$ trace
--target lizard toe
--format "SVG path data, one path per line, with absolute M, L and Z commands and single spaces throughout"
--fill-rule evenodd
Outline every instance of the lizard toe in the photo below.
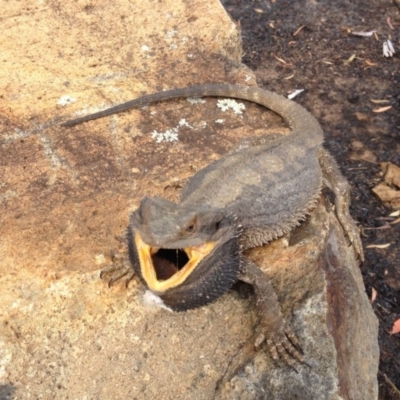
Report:
M 254 346 L 255 350 L 257 350 L 261 347 L 262 343 L 266 340 L 265 335 L 261 333 L 262 334 L 259 334 L 256 338 L 254 342 Z
M 128 265 L 110 265 L 102 270 L 100 274 L 100 278 L 103 279 L 106 277 L 109 277 L 108 286 L 110 287 L 118 280 L 124 277 L 126 277 L 126 279 L 125 284 L 127 288 L 129 283 L 132 280 L 135 274 L 131 267 Z
M 294 358 L 300 362 L 297 357 L 294 356 L 295 352 L 290 347 L 290 343 L 286 338 L 286 343 L 284 339 L 281 343 L 280 341 L 267 340 L 267 346 L 270 354 L 273 359 L 277 363 L 282 360 L 286 365 L 298 372 L 296 368 L 296 364 L 293 359 Z
M 299 341 L 296 335 L 287 323 L 285 323 L 284 330 L 286 336 L 289 340 L 293 346 L 295 346 L 302 354 L 303 352 L 300 346 Z
M 275 362 L 279 362 L 280 358 L 279 352 L 276 343 L 271 339 L 267 339 L 266 342 L 268 350 L 272 358 Z
M 361 262 L 365 261 L 364 260 L 364 255 L 362 243 L 360 236 L 358 227 L 354 223 L 347 225 L 347 235 L 350 242 L 350 246 L 352 246 L 358 257 Z
M 290 327 L 285 323 L 284 327 L 278 332 L 271 336 L 267 338 L 266 342 L 268 350 L 272 358 L 275 362 L 279 362 L 281 360 L 288 366 L 298 372 L 296 368 L 296 363 L 309 365 L 304 359 L 302 350 L 299 345 L 299 341 L 297 337 Z

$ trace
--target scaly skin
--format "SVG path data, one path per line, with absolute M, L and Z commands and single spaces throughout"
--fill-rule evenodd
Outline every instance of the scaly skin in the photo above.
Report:
M 265 244 L 291 230 L 304 218 L 317 201 L 323 182 L 332 189 L 335 195 L 336 214 L 359 258 L 363 259 L 362 247 L 357 228 L 349 213 L 349 187 L 333 159 L 323 147 L 323 133 L 316 119 L 299 105 L 277 94 L 257 88 L 225 84 L 206 84 L 147 95 L 101 112 L 66 122 L 62 126 L 69 126 L 151 103 L 176 98 L 213 96 L 243 99 L 259 104 L 274 111 L 283 117 L 291 129 L 291 133 L 273 138 L 231 153 L 201 170 L 191 178 L 182 193 L 181 202 L 177 204 L 161 199 L 144 199 L 139 207 L 131 216 L 128 231 L 130 258 L 133 268 L 147 286 L 151 287 L 165 281 L 165 276 L 158 281 L 148 277 L 146 258 L 160 249 L 189 249 L 189 253 L 203 249 L 203 244 L 212 243 L 212 251 L 200 261 L 183 281 L 171 280 L 171 286 L 155 291 L 166 306 L 179 311 L 204 305 L 216 299 L 238 279 L 253 284 L 262 328 L 271 356 L 276 360 L 282 357 L 289 365 L 293 366 L 290 356 L 303 363 L 303 358 L 298 348 L 298 340 L 282 317 L 278 301 L 270 282 L 264 273 L 243 254 L 244 250 Z M 111 274 L 110 284 L 129 273 L 126 267 L 118 271 L 108 268 L 103 274 Z M 163 261 L 166 270 L 181 269 L 171 259 Z M 150 250 L 143 256 L 137 245 L 143 242 Z M 154 272 L 157 268 L 155 260 L 150 268 Z M 221 281 L 220 277 L 226 277 L 225 281 Z

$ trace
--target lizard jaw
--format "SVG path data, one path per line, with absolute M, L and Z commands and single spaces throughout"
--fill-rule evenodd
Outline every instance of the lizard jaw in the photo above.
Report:
M 167 279 L 159 279 L 157 276 L 157 257 L 155 257 L 161 248 L 159 248 L 150 246 L 146 244 L 138 233 L 136 233 L 134 239 L 140 263 L 140 267 L 142 276 L 151 291 L 158 292 L 164 292 L 169 289 L 173 288 L 183 283 L 188 277 L 207 255 L 211 253 L 215 246 L 215 242 L 207 242 L 198 246 L 194 246 L 176 250 L 185 252 L 188 260 L 180 270 L 176 265 L 170 266 L 170 270 L 174 269 L 173 274 Z

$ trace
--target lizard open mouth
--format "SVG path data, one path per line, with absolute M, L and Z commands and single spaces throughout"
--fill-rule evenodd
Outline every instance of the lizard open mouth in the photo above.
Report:
M 150 290 L 157 292 L 163 292 L 171 288 L 175 287 L 184 282 L 200 262 L 213 250 L 215 243 L 209 242 L 198 246 L 194 246 L 180 249 L 167 249 L 149 246 L 142 239 L 137 232 L 134 238 L 139 259 L 142 276 L 146 282 Z

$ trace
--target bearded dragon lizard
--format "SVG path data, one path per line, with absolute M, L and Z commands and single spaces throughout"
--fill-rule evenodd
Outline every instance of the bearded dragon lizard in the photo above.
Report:
M 323 132 L 315 118 L 301 106 L 279 95 L 259 88 L 225 84 L 206 84 L 147 95 L 97 113 L 66 122 L 62 126 L 69 126 L 151 103 L 169 99 L 207 96 L 243 99 L 259 104 L 281 115 L 291 128 L 291 134 L 274 136 L 257 144 L 230 153 L 196 173 L 189 181 L 182 193 L 179 204 L 160 198 L 143 198 L 138 209 L 131 214 L 127 233 L 129 256 L 132 267 L 113 267 L 103 270 L 102 275 L 110 274 L 110 284 L 127 274 L 129 282 L 135 272 L 147 287 L 157 298 L 161 306 L 176 311 L 183 311 L 205 305 L 217 299 L 238 280 L 251 284 L 254 288 L 261 326 L 271 355 L 275 361 L 282 357 L 288 364 L 294 366 L 288 354 L 300 362 L 304 362 L 298 346 L 298 339 L 283 318 L 277 297 L 267 276 L 244 253 L 248 249 L 265 244 L 292 230 L 313 208 L 320 194 L 324 182 L 335 194 L 336 214 L 359 259 L 363 260 L 363 252 L 358 230 L 349 213 L 349 185 L 340 172 L 333 158 L 323 147 Z

